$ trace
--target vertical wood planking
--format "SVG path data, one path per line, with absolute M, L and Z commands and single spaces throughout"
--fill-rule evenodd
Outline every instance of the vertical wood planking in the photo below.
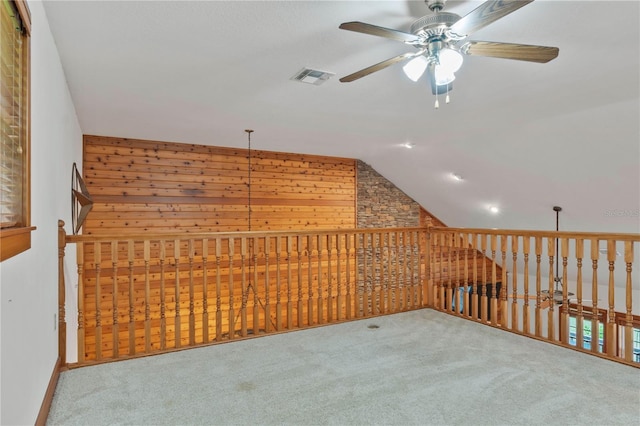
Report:
M 129 276 L 129 284 L 128 288 L 129 294 L 129 321 L 128 325 L 129 343 L 129 355 L 135 355 L 135 316 L 134 279 L 134 271 L 135 253 L 134 240 L 128 240 L 128 254 Z

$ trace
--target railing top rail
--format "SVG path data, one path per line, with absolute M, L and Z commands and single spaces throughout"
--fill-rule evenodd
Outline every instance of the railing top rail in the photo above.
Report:
M 493 235 L 509 235 L 529 237 L 541 237 L 578 239 L 591 240 L 589 239 L 606 240 L 629 241 L 640 241 L 640 233 L 611 233 L 589 232 L 559 231 L 523 230 L 497 229 L 467 228 L 439 227 L 430 227 L 430 232 L 463 233 L 470 234 Z
M 210 239 L 219 238 L 240 238 L 244 237 L 249 238 L 258 238 L 268 236 L 294 236 L 325 235 L 362 234 L 420 231 L 424 232 L 428 229 L 424 227 L 404 227 L 400 228 L 363 228 L 355 229 L 351 228 L 339 229 L 294 230 L 280 231 L 259 231 L 213 232 L 193 233 L 189 232 L 157 233 L 142 233 L 138 234 L 120 233 L 92 235 L 67 235 L 65 239 L 66 243 L 88 242 L 122 240 L 133 240 L 137 241 L 150 240 L 201 239 L 206 238 Z

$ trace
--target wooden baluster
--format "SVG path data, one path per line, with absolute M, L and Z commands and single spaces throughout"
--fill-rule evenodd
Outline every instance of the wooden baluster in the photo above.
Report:
M 577 302 L 576 331 L 576 346 L 580 348 L 584 348 L 583 323 L 583 290 L 582 286 L 583 282 L 582 269 L 582 261 L 584 254 L 584 239 L 576 239 L 575 245 L 577 264 L 577 274 L 576 278 L 577 288 L 576 290 Z
M 416 295 L 416 308 L 424 307 L 427 299 L 428 279 L 426 268 L 424 268 L 426 257 L 425 242 L 426 244 L 426 233 L 423 231 L 416 231 L 417 245 L 417 262 L 418 284 Z
M 364 286 L 364 282 L 362 279 L 360 262 L 361 258 L 361 249 L 360 251 L 361 243 L 360 245 L 361 238 L 364 238 L 363 234 L 358 233 L 354 233 L 354 249 L 355 271 L 355 295 L 354 293 L 355 301 L 355 314 L 356 318 L 360 318 L 363 314 L 363 306 L 364 292 L 362 291 Z
M 189 345 L 194 347 L 195 343 L 195 299 L 194 276 L 194 264 L 193 266 L 194 258 L 194 243 L 193 239 L 188 239 L 188 251 L 189 273 Z
M 363 316 L 365 317 L 369 315 L 369 297 L 370 295 L 368 281 L 368 267 L 367 263 L 369 250 L 373 251 L 369 245 L 369 238 L 370 234 L 364 233 L 366 234 L 362 234 L 363 242 L 362 246 L 363 248 L 363 254 L 362 258 L 363 264 L 362 271 L 363 275 L 362 288 L 363 292 L 362 303 L 362 308 Z
M 386 312 L 388 313 L 395 312 L 394 308 L 393 285 L 392 287 L 393 279 L 392 271 L 393 269 L 393 245 L 392 233 L 387 233 L 387 244 L 386 248 L 387 258 L 387 267 L 386 290 Z
M 337 259 L 336 266 L 337 286 L 336 309 L 337 313 L 336 314 L 337 320 L 339 321 L 343 319 L 343 311 L 342 288 L 341 266 L 342 262 L 342 248 L 341 235 L 336 233 L 336 241 Z
M 440 233 L 435 235 L 437 245 L 439 253 L 438 260 L 439 268 L 438 293 L 439 309 L 443 311 L 446 309 L 446 294 L 445 271 L 444 262 L 445 240 L 445 235 L 442 233 Z
M 555 313 L 554 305 L 555 307 L 554 292 L 554 281 L 555 273 L 554 269 L 555 251 L 555 238 L 547 238 L 548 255 L 549 263 L 549 278 L 548 282 L 549 302 L 547 328 L 547 340 L 556 341 L 554 319 Z
M 221 268 L 222 248 L 221 237 L 216 237 L 215 244 L 216 270 L 216 341 L 220 341 L 222 337 L 222 310 L 221 293 L 222 289 L 221 282 Z
M 265 314 L 265 333 L 270 333 L 272 320 L 271 319 L 270 292 L 269 267 L 270 237 L 265 235 L 264 239 L 265 243 L 264 247 L 265 265 L 265 273 L 264 271 L 265 283 L 264 287 L 265 289 L 265 308 L 264 306 Z
M 119 335 L 118 312 L 118 241 L 111 241 L 112 278 L 112 320 L 112 336 L 113 358 L 115 359 L 119 358 Z
M 563 303 L 560 309 L 560 326 L 561 330 L 560 335 L 565 346 L 569 344 L 569 309 L 568 288 L 567 265 L 568 262 L 569 242 L 567 238 L 561 238 L 560 245 L 561 253 L 557 254 L 562 256 L 563 262 L 562 284 L 563 298 Z
M 66 355 L 66 344 L 67 340 L 66 331 L 66 313 L 65 309 L 66 299 L 66 286 L 64 276 L 64 262 L 66 243 L 66 233 L 64 229 L 65 222 L 58 219 L 58 331 L 58 350 L 61 366 L 67 366 Z
M 276 330 L 279 331 L 282 329 L 282 316 L 281 293 L 281 275 L 280 271 L 281 265 L 280 263 L 281 259 L 281 245 L 282 243 L 280 234 L 276 238 Z M 290 274 L 290 253 L 288 250 L 287 255 L 287 267 Z M 289 274 L 289 278 L 287 287 L 290 288 L 290 276 Z
M 351 261 L 350 263 L 351 255 L 351 236 L 348 232 L 345 236 L 346 262 L 346 317 L 348 320 L 353 318 L 352 314 L 352 310 L 351 279 Z
M 523 334 L 530 334 L 530 317 L 529 294 L 529 265 L 530 243 L 530 237 L 526 236 L 523 236 L 523 246 L 524 268 L 523 272 L 524 274 L 524 294 L 523 317 Z
M 491 245 L 491 255 L 492 259 L 491 272 L 492 276 L 491 280 L 492 284 L 491 311 L 491 323 L 494 325 L 498 325 L 498 299 L 499 293 L 497 287 L 497 265 L 496 261 L 497 243 L 497 235 L 490 235 Z
M 377 267 L 377 278 L 376 295 L 377 307 L 376 305 L 377 314 L 382 314 L 385 312 L 384 289 L 385 282 L 384 271 L 384 245 L 385 247 L 384 239 L 384 235 L 381 231 L 375 235 L 377 235 L 377 251 L 376 255 Z
M 84 260 L 84 243 L 81 242 L 76 244 L 77 249 L 76 256 L 77 273 L 78 277 L 77 296 L 77 320 L 78 324 L 77 329 L 77 354 L 79 363 L 83 363 L 86 359 L 85 336 L 84 300 L 84 294 L 85 284 L 83 276 Z
M 181 250 L 180 245 L 180 240 L 176 239 L 174 242 L 174 258 L 175 280 L 174 285 L 175 319 L 174 323 L 175 347 L 177 348 L 181 347 L 181 327 L 180 304 L 180 270 L 179 266 L 180 262 L 180 254 Z
M 463 234 L 462 239 L 462 251 L 464 258 L 463 290 L 464 297 L 463 308 L 463 317 L 468 318 L 470 313 L 469 308 L 470 297 L 469 296 L 469 265 L 468 261 L 469 249 L 469 234 Z
M 432 265 L 432 256 L 431 233 L 431 223 L 430 218 L 427 218 L 427 228 L 425 232 L 425 254 L 424 261 L 426 285 L 423 290 L 423 302 L 421 307 L 434 307 L 433 293 L 434 287 L 433 288 Z
M 333 322 L 333 302 L 332 273 L 333 275 L 332 266 L 333 240 L 332 235 L 327 235 L 327 267 L 328 271 L 327 276 L 328 281 L 327 286 L 327 322 Z
M 609 265 L 608 297 L 609 305 L 608 318 L 606 336 L 606 353 L 611 357 L 615 357 L 616 353 L 616 338 L 615 307 L 615 279 L 614 275 L 615 267 L 615 262 L 617 254 L 616 245 L 616 240 L 607 240 L 607 258 Z
M 454 312 L 453 308 L 454 294 L 454 290 L 453 263 L 452 259 L 453 251 L 453 241 L 454 239 L 452 233 L 447 233 L 446 237 L 447 257 L 447 266 L 448 278 L 447 283 L 446 296 L 447 310 L 450 312 Z M 413 250 L 413 243 L 412 248 Z M 413 260 L 412 263 L 413 266 Z
M 209 326 L 208 303 L 208 268 L 207 270 L 208 262 L 208 239 L 204 238 L 202 241 L 202 268 L 203 272 L 202 285 L 203 298 L 202 301 L 203 305 L 202 320 L 202 339 L 203 343 L 209 343 Z M 243 260 L 244 258 L 244 252 L 243 254 Z M 244 279 L 244 273 L 243 275 L 243 281 Z M 244 269 L 244 262 L 243 267 Z M 243 241 L 244 244 L 244 238 Z
M 102 336 L 101 313 L 101 242 L 94 242 L 94 267 L 96 276 L 95 283 L 95 303 L 96 307 L 95 314 L 95 346 L 96 360 L 102 360 Z
M 479 293 L 480 298 L 481 302 L 481 321 L 486 324 L 489 321 L 488 316 L 488 298 L 487 259 L 486 255 L 487 247 L 487 235 L 480 235 L 481 243 L 481 248 L 482 252 L 481 256 L 482 262 L 482 281 Z
M 322 277 L 322 242 L 323 236 L 318 235 L 317 239 L 318 265 L 318 276 L 317 299 L 317 323 L 322 325 L 323 321 L 323 316 L 324 312 L 323 307 L 323 300 Z
M 313 247 L 312 240 L 312 236 L 308 234 L 307 239 L 307 249 L 308 265 L 307 269 L 308 275 L 308 305 L 307 309 L 308 319 L 308 326 L 312 325 L 314 322 L 313 318 L 314 304 L 313 296 L 312 273 L 312 253 Z
M 501 278 L 501 289 L 499 293 L 500 297 L 500 307 L 499 311 L 500 323 L 501 327 L 507 329 L 509 321 L 508 303 L 507 299 L 508 285 L 507 270 L 508 270 L 506 257 L 507 253 L 507 245 L 508 235 L 500 235 L 500 242 L 502 259 L 501 264 L 502 277 Z
M 541 266 L 542 244 L 542 238 L 536 235 L 535 240 L 536 270 L 536 297 L 535 318 L 535 322 L 534 326 L 535 330 L 535 335 L 538 337 L 542 337 L 542 328 L 541 287 Z
M 413 231 L 410 231 L 409 234 L 410 249 L 411 275 L 411 284 L 409 289 L 410 293 L 410 306 L 412 309 L 417 307 L 416 290 L 419 284 L 419 277 L 415 277 L 419 274 L 419 260 L 416 255 L 416 246 L 418 243 L 416 235 Z
M 377 253 L 376 242 L 377 234 L 372 232 L 371 237 L 371 254 L 372 252 L 371 261 L 371 288 L 370 293 L 371 297 L 370 306 L 370 311 L 372 315 L 378 314 L 377 292 L 377 288 L 378 278 L 376 272 L 376 263 Z
M 471 304 L 472 310 L 471 315 L 474 320 L 480 320 L 479 307 L 479 293 L 481 289 L 478 279 L 478 263 L 479 257 L 478 238 L 478 234 L 471 234 L 471 248 L 473 252 L 473 294 L 471 298 Z
M 512 235 L 511 238 L 512 264 L 512 283 L 513 293 L 511 315 L 511 330 L 519 330 L 519 312 L 517 300 L 517 260 L 519 248 L 519 237 L 516 235 Z M 507 286 L 505 281 L 505 295 Z
M 408 302 L 409 294 L 406 284 L 406 261 L 405 257 L 406 253 L 405 249 L 406 241 L 406 231 L 399 231 L 396 235 L 397 250 L 396 263 L 396 267 L 397 287 L 398 291 L 397 298 L 397 303 L 398 311 L 408 310 L 409 306 Z
M 248 293 L 249 290 L 247 286 L 246 267 L 247 245 L 247 241 L 246 237 L 241 237 L 240 256 L 241 254 L 241 289 L 242 293 L 240 313 L 241 323 L 241 336 L 245 338 L 248 334 L 247 327 L 248 329 L 247 315 Z
M 229 264 L 228 269 L 228 339 L 232 341 L 235 337 L 235 315 L 234 302 L 235 304 L 234 295 L 234 256 L 235 242 L 234 237 L 228 237 L 227 243 L 228 245 L 228 260 Z
M 461 315 L 463 311 L 461 304 L 461 296 L 460 291 L 462 279 L 461 278 L 460 255 L 461 237 L 458 233 L 453 236 L 453 246 L 455 257 L 455 269 L 454 290 L 455 312 L 456 315 Z
M 135 258 L 134 241 L 129 239 L 128 244 L 128 255 L 129 277 L 129 322 L 128 326 L 129 340 L 129 355 L 134 355 L 136 351 L 135 348 L 135 316 L 134 305 L 135 303 L 134 278 L 133 274 L 134 270 L 134 262 Z
M 258 294 L 258 255 L 255 249 L 256 247 L 256 237 L 253 237 L 252 241 L 253 253 L 253 291 L 254 295 L 253 302 L 253 334 L 258 335 L 260 331 L 259 301 Z
M 405 303 L 403 301 L 404 288 L 401 284 L 400 267 L 401 245 L 401 232 L 397 230 L 394 234 L 395 238 L 395 244 L 393 248 L 394 254 L 394 261 L 395 267 L 394 271 L 395 277 L 395 284 L 394 288 L 393 297 L 395 301 L 395 308 L 394 312 L 401 312 L 404 308 Z
M 150 241 L 145 239 L 143 243 L 143 251 L 145 270 L 145 282 L 144 286 L 145 310 L 145 352 L 147 353 L 151 352 L 151 338 L 150 297 Z
M 598 278 L 597 274 L 599 253 L 599 240 L 595 238 L 590 239 L 592 267 L 592 311 L 593 315 L 591 321 L 591 352 L 600 352 L 599 343 L 599 324 L 598 297 Z
M 291 330 L 293 327 L 293 302 L 291 299 L 291 288 L 293 284 L 293 280 L 291 270 L 291 255 L 293 252 L 293 246 L 292 242 L 293 240 L 293 235 L 286 235 L 287 245 L 287 330 Z M 298 309 L 302 314 L 302 301 L 300 295 L 298 295 Z M 298 283 L 298 289 L 300 289 L 300 283 Z M 298 277 L 300 276 L 300 272 L 298 272 Z
M 298 235 L 298 246 L 296 247 L 298 254 L 298 327 L 302 327 L 304 324 L 303 308 L 302 295 L 302 239 L 303 239 L 302 235 Z M 311 300 L 310 298 L 311 296 L 309 294 L 309 301 Z M 308 266 L 311 267 L 311 265 Z M 311 323 L 308 324 L 311 325 Z
M 633 241 L 625 241 L 624 245 L 625 247 L 626 279 L 626 309 L 624 335 L 624 359 L 632 363 L 633 359 L 633 326 L 632 303 L 632 294 L 633 290 L 632 285 L 632 265 L 634 256 L 633 255 Z
M 159 258 L 160 268 L 160 339 L 160 349 L 165 351 L 166 347 L 166 308 L 165 267 L 166 249 L 165 244 L 165 240 L 159 240 L 160 248 Z

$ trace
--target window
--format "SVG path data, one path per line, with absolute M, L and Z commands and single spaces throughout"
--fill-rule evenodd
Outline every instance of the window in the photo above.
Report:
M 4 260 L 30 248 L 31 242 L 30 232 L 35 228 L 30 226 L 30 62 L 30 20 L 29 13 L 25 0 L 0 0 L 0 31 L 1 35 L 0 54 L 0 103 L 1 107 L 0 176 L 0 260 Z
M 576 304 L 570 303 L 569 306 L 569 345 L 578 346 L 591 351 L 593 342 L 597 341 L 599 353 L 605 353 L 605 344 L 608 338 L 606 331 L 607 311 L 603 309 L 598 309 L 598 331 L 594 330 L 594 316 L 593 308 L 589 306 L 583 306 L 582 319 L 582 343 L 577 342 L 577 319 L 578 313 Z M 561 339 L 562 337 L 562 328 L 560 328 Z M 561 310 L 558 311 L 560 316 Z

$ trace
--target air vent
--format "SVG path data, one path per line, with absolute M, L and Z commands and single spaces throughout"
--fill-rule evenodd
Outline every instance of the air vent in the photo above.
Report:
M 320 85 L 326 81 L 331 77 L 335 75 L 334 73 L 306 68 L 303 68 L 290 78 L 293 80 L 301 82 L 309 84 Z

